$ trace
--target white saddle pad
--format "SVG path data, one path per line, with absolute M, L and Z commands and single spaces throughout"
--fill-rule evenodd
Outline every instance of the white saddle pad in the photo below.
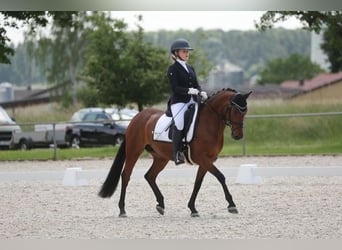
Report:
M 153 133 L 153 140 L 158 141 L 168 142 L 172 142 L 173 141 L 169 139 L 168 135 L 171 123 L 172 123 L 172 117 L 168 117 L 164 113 L 158 120 L 154 129 L 152 133 Z M 183 140 L 185 140 L 189 143 L 193 138 L 194 134 L 195 122 L 197 117 L 198 111 L 198 104 L 195 104 L 195 109 L 193 119 L 192 119 L 190 127 L 186 136 Z

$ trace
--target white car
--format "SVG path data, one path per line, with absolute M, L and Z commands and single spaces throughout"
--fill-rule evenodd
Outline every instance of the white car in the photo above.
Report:
M 16 124 L 16 123 L 7 113 L 0 105 L 0 147 L 3 148 L 10 148 L 11 138 L 12 140 L 12 134 L 16 132 L 21 132 L 21 130 L 20 126 Z
M 128 125 L 133 118 L 138 112 L 137 110 L 125 108 L 120 110 L 116 108 L 107 108 L 106 107 L 105 112 L 111 115 L 112 119 L 118 123 L 119 124 L 126 126 L 128 126 Z

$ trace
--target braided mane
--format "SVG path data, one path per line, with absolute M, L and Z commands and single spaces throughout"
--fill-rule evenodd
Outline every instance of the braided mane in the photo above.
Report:
M 208 97 L 211 98 L 217 95 L 222 92 L 226 91 L 230 91 L 236 93 L 238 92 L 234 89 L 228 88 L 224 88 L 220 90 L 215 93 L 214 93 Z

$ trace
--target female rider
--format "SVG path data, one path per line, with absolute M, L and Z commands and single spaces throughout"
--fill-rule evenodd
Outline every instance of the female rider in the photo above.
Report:
M 172 135 L 173 149 L 173 157 L 176 165 L 184 163 L 184 158 L 180 150 L 183 135 L 184 121 L 184 114 L 190 104 L 195 103 L 194 96 L 199 95 L 205 100 L 208 98 L 206 92 L 202 90 L 198 83 L 196 73 L 193 67 L 187 63 L 189 56 L 189 52 L 193 50 L 187 40 L 183 39 L 177 39 L 172 44 L 170 50 L 172 59 L 175 61 L 171 66 L 169 66 L 167 74 L 172 92 L 170 106 L 171 104 L 171 111 L 175 124 Z

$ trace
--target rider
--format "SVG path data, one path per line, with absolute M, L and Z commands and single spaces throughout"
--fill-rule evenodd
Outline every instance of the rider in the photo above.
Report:
M 173 147 L 173 157 L 176 165 L 184 163 L 184 158 L 180 150 L 183 135 L 184 121 L 184 114 L 190 104 L 194 103 L 195 101 L 193 96 L 197 95 L 201 95 L 202 99 L 206 100 L 208 97 L 206 92 L 201 90 L 200 86 L 198 83 L 196 73 L 193 67 L 187 63 L 189 56 L 189 51 L 193 50 L 187 40 L 183 39 L 177 39 L 172 44 L 170 50 L 172 59 L 175 61 L 171 66 L 169 66 L 167 74 L 172 92 L 170 106 L 171 104 L 171 111 L 175 124 L 172 135 Z

